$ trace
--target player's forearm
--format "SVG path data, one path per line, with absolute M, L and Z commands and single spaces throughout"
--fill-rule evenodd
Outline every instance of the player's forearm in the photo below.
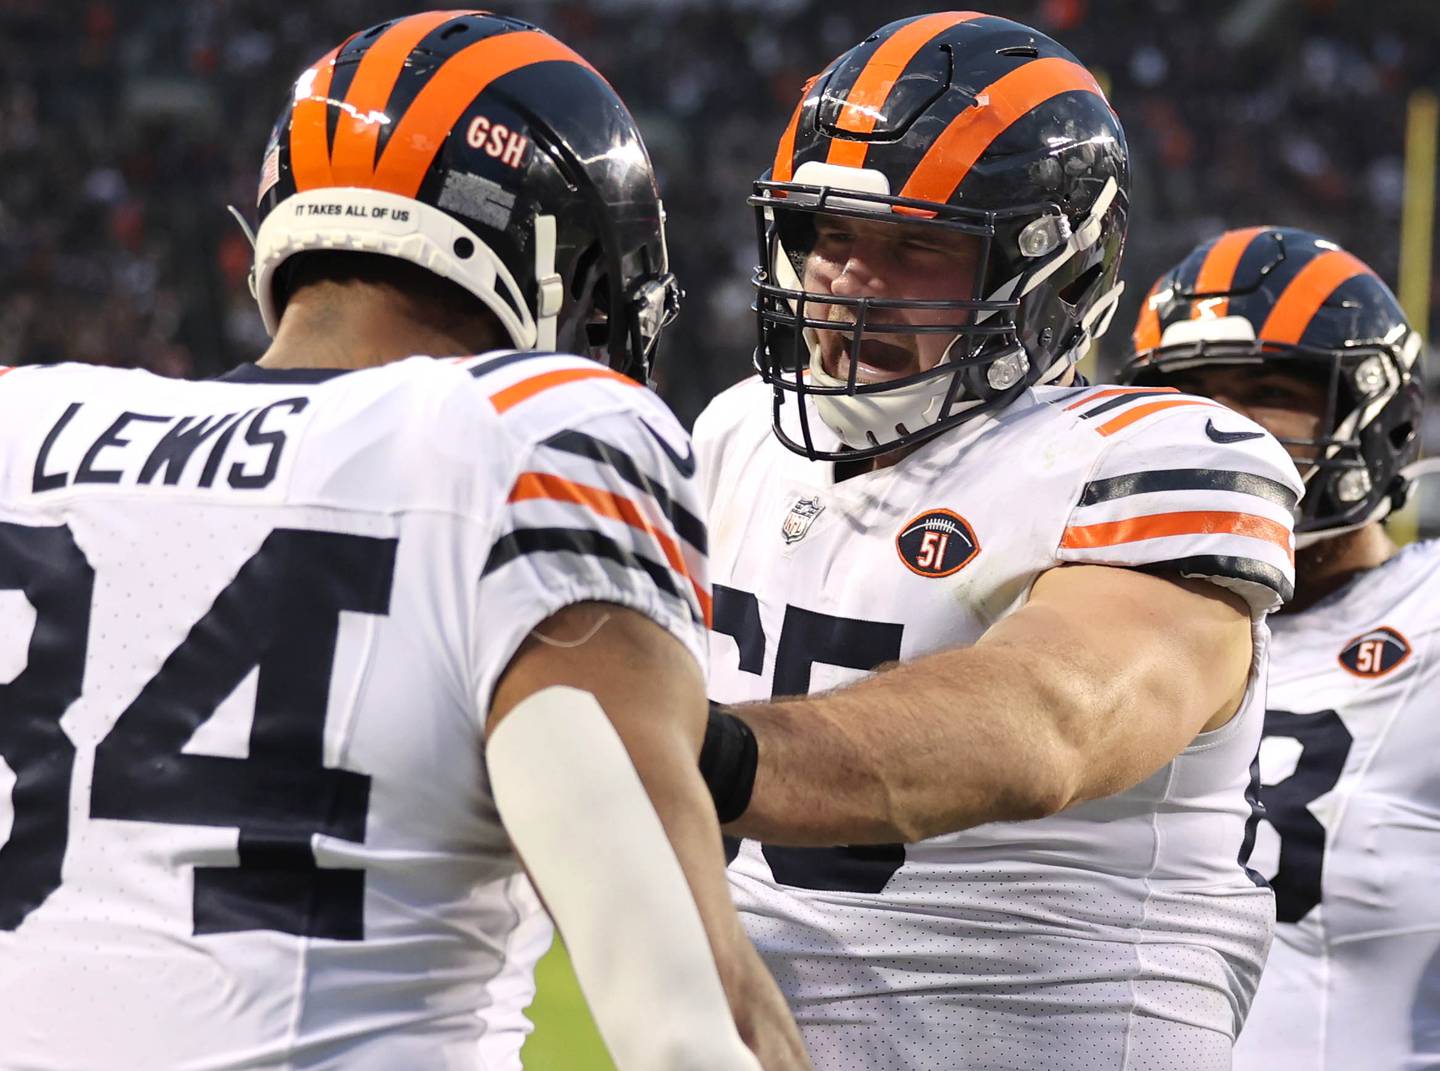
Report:
M 1045 574 L 1025 608 L 997 623 L 974 647 L 937 652 L 828 694 L 736 708 L 756 737 L 758 762 L 747 809 L 726 831 L 772 842 L 808 845 L 916 840 L 989 822 L 1043 817 L 1078 802 L 1124 791 L 1149 776 L 1182 750 L 1207 723 L 1222 724 L 1243 697 L 1251 657 L 1249 617 L 1239 599 L 1203 582 L 1176 581 L 1100 567 L 1076 567 Z
M 1067 686 L 1058 695 L 1052 676 L 1018 663 L 1008 650 L 971 648 L 900 665 L 850 687 L 816 696 L 740 707 L 734 711 L 755 731 L 759 761 L 749 806 L 726 832 L 776 843 L 809 844 L 908 842 L 992 821 L 1033 818 L 1051 813 L 1073 800 L 1076 762 L 1072 744 L 1045 713 L 1063 707 L 1087 721 L 1104 715 L 1074 708 L 1105 697 L 1083 697 Z
M 556 613 L 525 643 L 497 687 L 487 728 L 487 762 L 494 799 L 518 853 L 567 942 L 579 981 L 620 1071 L 756 1071 L 805 1071 L 808 1066 L 789 1012 L 744 937 L 728 894 L 715 811 L 694 767 L 704 719 L 703 679 L 679 643 L 649 621 L 621 607 L 579 604 Z

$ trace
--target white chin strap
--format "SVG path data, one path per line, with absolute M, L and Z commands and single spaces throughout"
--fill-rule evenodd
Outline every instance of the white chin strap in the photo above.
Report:
M 1341 527 L 1319 531 L 1295 534 L 1295 549 L 1300 550 L 1352 532 L 1384 519 L 1392 511 L 1391 499 L 1387 496 L 1379 502 L 1369 515 L 1360 521 Z
M 910 385 L 876 393 L 848 395 L 815 395 L 816 410 L 821 419 L 836 433 L 844 444 L 854 449 L 866 449 L 922 429 L 936 422 L 953 377 L 948 375 L 939 375 Z M 822 366 L 818 346 L 811 345 L 810 378 L 814 386 L 846 388 L 847 380 L 828 375 Z M 951 409 L 952 414 L 962 412 L 980 403 L 976 400 L 958 401 Z
M 249 283 L 268 333 L 273 337 L 280 323 L 273 286 L 277 269 L 290 256 L 307 251 L 347 251 L 383 254 L 413 263 L 457 284 L 475 296 L 497 317 L 515 349 L 553 349 L 556 341 L 556 324 L 564 296 L 563 282 L 555 270 L 556 228 L 554 216 L 537 216 L 535 223 L 535 276 L 538 282 L 537 308 L 532 311 L 515 278 L 497 254 L 457 218 L 437 208 L 398 194 L 356 187 L 333 187 L 305 191 L 288 197 L 270 212 L 255 235 L 255 260 Z

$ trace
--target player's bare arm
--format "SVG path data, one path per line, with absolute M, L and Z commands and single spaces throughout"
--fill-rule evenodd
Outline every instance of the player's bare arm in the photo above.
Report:
M 1251 663 L 1250 617 L 1243 600 L 1210 582 L 1174 579 L 1121 568 L 1069 565 L 1041 575 L 1026 606 L 993 626 L 976 646 L 939 652 L 884 670 L 867 680 L 829 693 L 734 709 L 757 738 L 758 766 L 749 806 L 726 831 L 771 842 L 815 845 L 919 840 L 989 822 L 1043 817 L 1082 801 L 1113 795 L 1143 781 L 1187 746 L 1198 733 L 1224 725 L 1243 699 Z
M 556 882 L 559 875 L 506 811 L 516 805 L 497 789 L 497 800 L 531 876 L 569 944 L 576 971 L 619 1067 L 747 1067 L 747 1054 L 725 1050 L 723 1028 L 724 999 L 744 1044 L 767 1070 L 810 1067 L 782 996 L 742 932 L 726 887 L 715 811 L 694 764 L 704 730 L 704 683 L 697 664 L 676 639 L 644 616 L 613 604 L 583 603 L 560 610 L 537 629 L 516 655 L 496 691 L 486 731 L 491 741 L 510 716 L 529 717 L 526 701 L 557 687 L 593 697 L 620 739 L 683 876 L 683 887 L 667 886 L 665 873 L 617 872 L 619 859 L 605 850 L 609 838 L 621 844 L 644 835 L 637 822 L 600 831 L 600 844 L 588 839 L 580 822 L 602 816 L 562 813 L 573 802 L 584 801 L 600 812 L 626 802 L 580 786 L 572 799 L 554 798 L 551 829 L 573 828 L 575 836 L 567 863 L 580 872 L 589 867 L 595 880 L 578 889 Z M 705 1063 L 697 1064 L 694 1032 L 707 1016 L 718 1032 Z M 648 987 L 663 991 L 665 1013 L 636 989 Z M 554 776 L 590 780 L 588 769 L 552 770 Z M 563 762 L 560 749 L 533 755 L 538 763 Z M 704 928 L 686 928 L 687 913 Z M 698 1018 L 676 1013 L 681 1007 L 694 1009 Z M 575 708 L 576 730 L 585 712 Z

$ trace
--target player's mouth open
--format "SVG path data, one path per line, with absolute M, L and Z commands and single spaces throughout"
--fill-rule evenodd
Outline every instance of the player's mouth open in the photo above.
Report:
M 832 374 L 839 378 L 849 378 L 852 360 L 858 359 L 857 381 L 862 382 L 881 382 L 897 379 L 920 371 L 916 353 L 908 348 L 872 338 L 862 338 L 857 352 L 852 338 L 844 338 L 831 347 L 826 347 L 831 351 L 825 363 L 832 366 Z

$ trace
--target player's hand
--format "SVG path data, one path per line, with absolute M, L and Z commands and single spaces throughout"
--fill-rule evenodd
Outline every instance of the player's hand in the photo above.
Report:
M 732 1006 L 746 1009 L 737 1019 L 742 1039 L 754 1054 L 764 1071 L 812 1071 L 812 1066 L 792 1016 L 772 977 L 749 942 L 745 946 L 748 961 L 741 976 L 733 982 L 742 992 L 732 994 Z

